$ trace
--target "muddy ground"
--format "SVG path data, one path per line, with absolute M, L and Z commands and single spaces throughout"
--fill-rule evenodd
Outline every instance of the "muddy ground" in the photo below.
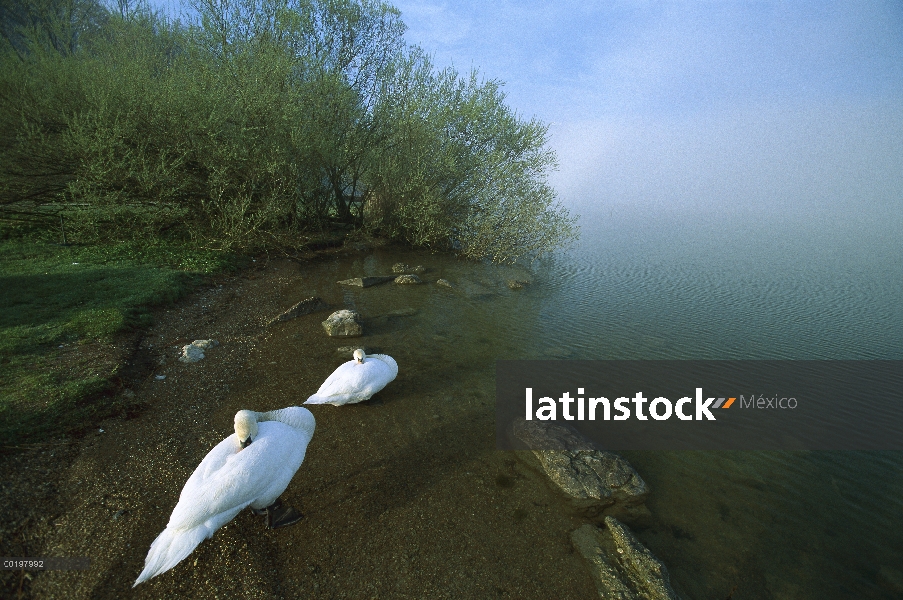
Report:
M 398 378 L 369 403 L 344 407 L 314 406 L 318 426 L 304 462 L 282 498 L 306 515 L 299 524 L 270 532 L 262 519 L 245 510 L 173 569 L 132 589 L 152 540 L 164 529 L 186 479 L 207 452 L 232 431 L 232 418 L 238 409 L 266 410 L 301 404 L 338 364 L 351 358 L 336 354 L 337 341 L 326 337 L 320 323 L 329 313 L 317 313 L 268 327 L 266 322 L 302 298 L 292 297 L 292 283 L 305 274 L 305 261 L 260 259 L 238 275 L 212 282 L 175 306 L 157 313 L 155 327 L 111 350 L 126 353 L 131 366 L 122 388 L 143 410 L 97 424 L 81 437 L 6 451 L 0 456 L 2 524 L 0 550 L 4 556 L 89 557 L 92 565 L 86 571 L 0 572 L 0 595 L 11 598 L 398 598 L 598 598 L 584 560 L 573 549 L 568 534 L 583 523 L 560 509 L 560 499 L 543 478 L 510 455 L 495 450 L 493 401 L 485 392 L 467 392 L 467 374 L 438 360 L 429 368 L 406 369 L 405 362 L 425 348 L 393 348 L 386 338 L 347 341 L 390 351 L 400 365 Z M 221 342 L 200 363 L 189 365 L 176 361 L 180 345 L 209 337 Z M 447 410 L 422 409 L 417 399 L 425 393 L 448 397 Z M 341 254 L 327 252 L 308 260 L 342 260 Z

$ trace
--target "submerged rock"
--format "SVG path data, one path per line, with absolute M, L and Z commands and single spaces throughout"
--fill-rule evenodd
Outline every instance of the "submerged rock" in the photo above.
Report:
M 453 288 L 452 284 L 447 280 L 445 279 L 441 279 L 441 278 L 436 281 L 436 284 L 442 286 L 450 288 Z
M 329 307 L 318 297 L 310 297 L 296 304 L 270 321 L 267 325 L 272 325 L 278 322 L 283 322 L 289 320 L 318 311 L 327 309 Z
M 392 272 L 398 274 L 408 273 L 412 272 L 411 267 L 405 263 L 400 262 L 396 263 L 392 266 Z
M 515 280 L 513 279 L 506 282 L 509 289 L 516 290 L 523 289 L 524 286 L 529 285 L 530 281 L 520 280 Z
M 195 340 L 190 344 L 183 346 L 181 356 L 179 357 L 179 361 L 185 363 L 195 363 L 205 358 L 204 351 L 212 347 L 218 346 L 219 342 L 212 339 L 206 340 Z
M 607 516 L 615 516 L 622 520 L 635 523 L 647 520 L 650 515 L 644 503 L 649 493 L 649 488 L 640 476 L 624 458 L 615 453 L 597 449 L 578 434 L 562 426 L 550 423 L 520 419 L 514 424 L 512 432 L 516 438 L 527 445 L 550 480 L 569 498 L 572 509 L 577 515 L 599 522 Z M 518 452 L 523 460 L 528 460 L 530 453 Z
M 464 293 L 464 295 L 470 299 L 481 299 L 488 298 L 494 295 L 494 292 L 484 284 L 475 282 L 465 278 L 460 278 L 457 285 L 457 289 Z
M 360 316 L 356 311 L 348 310 L 340 310 L 331 314 L 322 324 L 326 332 L 330 336 L 357 337 L 363 334 L 362 326 L 359 322 Z
M 395 284 L 418 284 L 423 282 L 417 275 L 413 274 L 404 274 L 399 276 L 395 278 Z
M 396 276 L 370 276 L 366 277 L 362 277 L 339 281 L 336 283 L 343 285 L 348 285 L 360 287 L 368 287 L 394 280 Z
M 623 600 L 681 600 L 672 588 L 666 567 L 644 546 L 636 538 L 630 530 L 616 519 L 610 516 L 605 518 L 605 530 L 586 523 L 571 534 L 572 543 L 577 551 L 588 561 L 601 598 Z

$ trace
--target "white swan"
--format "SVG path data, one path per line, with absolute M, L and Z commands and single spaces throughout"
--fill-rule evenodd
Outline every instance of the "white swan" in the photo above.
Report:
M 365 401 L 382 389 L 395 378 L 398 372 L 398 365 L 392 357 L 382 354 L 365 355 L 363 350 L 358 349 L 353 352 L 354 359 L 341 365 L 326 379 L 317 392 L 309 397 L 303 404 L 331 404 L 337 406 Z
M 212 537 L 215 531 L 230 521 L 244 508 L 249 507 L 257 514 L 267 514 L 269 527 L 274 528 L 292 524 L 300 520 L 303 516 L 293 508 L 281 504 L 278 500 L 304 459 L 307 447 L 314 433 L 315 419 L 310 411 L 302 407 L 289 407 L 263 413 L 246 410 L 239 411 L 234 418 L 235 434 L 226 438 L 209 452 L 186 482 L 166 528 L 153 542 L 145 561 L 145 567 L 132 587 L 172 568 L 187 556 L 205 539 Z

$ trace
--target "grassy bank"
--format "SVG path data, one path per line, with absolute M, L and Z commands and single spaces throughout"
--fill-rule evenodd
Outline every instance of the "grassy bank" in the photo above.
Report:
M 122 369 L 124 354 L 121 342 L 130 331 L 150 325 L 150 308 L 176 301 L 205 276 L 234 268 L 237 259 L 228 253 L 198 249 L 184 242 L 148 245 L 133 242 L 86 246 L 60 246 L 33 232 L 5 228 L 0 231 L 0 438 L 5 446 L 45 441 L 53 436 L 81 429 L 98 419 L 128 410 L 128 400 L 118 395 L 117 373 Z

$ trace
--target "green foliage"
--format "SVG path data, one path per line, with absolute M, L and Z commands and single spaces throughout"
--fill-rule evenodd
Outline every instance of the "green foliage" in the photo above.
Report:
M 189 23 L 165 20 L 142 5 L 110 12 L 96 0 L 42 0 L 32 8 L 14 9 L 12 23 L 0 29 L 0 204 L 20 210 L 51 209 L 62 214 L 74 241 L 190 239 L 207 246 L 225 248 L 271 244 L 338 220 L 417 245 L 457 251 L 470 258 L 511 261 L 521 256 L 535 256 L 569 241 L 576 235 L 574 220 L 556 202 L 546 176 L 555 166 L 544 124 L 519 118 L 505 104 L 499 83 L 434 68 L 418 48 L 405 45 L 399 11 L 376 0 L 192 0 L 197 17 Z

